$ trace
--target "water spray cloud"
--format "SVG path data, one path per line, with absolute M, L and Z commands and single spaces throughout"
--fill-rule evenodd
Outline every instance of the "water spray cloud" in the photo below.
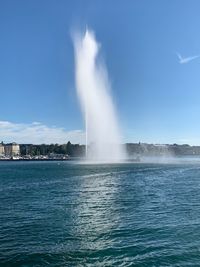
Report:
M 76 34 L 74 39 L 75 61 L 75 74 L 77 93 L 85 120 L 86 128 L 86 145 L 89 147 L 87 155 L 88 159 L 96 161 L 113 162 L 119 162 L 124 159 L 125 155 L 121 143 L 121 136 L 118 122 L 115 110 L 111 96 L 111 90 L 106 68 L 104 64 L 98 60 L 99 48 L 100 46 L 96 40 L 93 32 L 87 29 L 83 36 Z

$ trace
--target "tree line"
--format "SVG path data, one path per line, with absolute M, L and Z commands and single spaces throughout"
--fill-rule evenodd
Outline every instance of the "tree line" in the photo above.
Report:
M 127 153 L 130 157 L 141 156 L 149 156 L 172 155 L 176 156 L 187 155 L 200 155 L 200 146 L 191 146 L 186 144 L 182 145 L 174 144 L 160 145 L 140 143 L 128 143 L 124 145 L 126 149 Z M 71 157 L 81 157 L 85 156 L 85 145 L 73 144 L 69 142 L 65 144 L 48 144 L 50 145 L 44 144 L 39 145 L 27 144 L 20 144 L 20 153 L 22 156 L 27 155 L 36 156 L 43 155 L 58 154 L 67 155 Z
M 21 144 L 20 147 L 20 153 L 22 156 L 27 155 L 36 156 L 43 155 L 58 154 L 67 155 L 73 157 L 79 157 L 84 156 L 85 152 L 85 146 L 83 145 L 75 144 L 71 144 L 71 142 L 69 142 L 65 144 L 42 144 L 38 145 L 30 144 Z

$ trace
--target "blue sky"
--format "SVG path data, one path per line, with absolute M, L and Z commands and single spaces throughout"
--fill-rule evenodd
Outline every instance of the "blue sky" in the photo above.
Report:
M 183 143 L 200 144 L 200 74 L 200 57 L 181 64 L 176 53 L 180 53 L 183 58 L 189 57 L 200 54 L 200 1 L 168 0 L 117 0 L 93 0 L 89 1 L 65 0 L 17 0 L 2 1 L 0 3 L 0 109 L 0 139 L 4 141 L 31 142 L 39 143 L 46 142 L 64 142 L 70 140 L 74 142 L 84 142 L 84 126 L 76 94 L 74 79 L 74 58 L 71 32 L 75 29 L 83 29 L 88 25 L 95 33 L 97 39 L 101 44 L 101 53 L 105 60 L 112 85 L 112 91 L 124 137 L 124 142 Z

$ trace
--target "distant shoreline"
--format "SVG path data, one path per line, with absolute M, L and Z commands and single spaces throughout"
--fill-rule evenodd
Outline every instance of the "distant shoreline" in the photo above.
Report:
M 41 159 L 0 159 L 0 163 L 2 161 L 15 161 L 13 162 L 20 161 L 71 161 L 76 160 L 71 158 L 69 159 L 70 158 L 66 159 L 43 159 L 39 158 Z

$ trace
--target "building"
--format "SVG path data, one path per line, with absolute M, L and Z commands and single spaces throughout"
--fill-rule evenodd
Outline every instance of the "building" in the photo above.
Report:
M 12 156 L 16 156 L 20 155 L 20 146 L 18 144 L 14 143 L 12 143 L 4 145 L 4 152 L 5 156 L 12 157 Z
M 4 144 L 2 143 L 0 143 L 0 156 L 3 156 L 5 153 L 4 148 Z

